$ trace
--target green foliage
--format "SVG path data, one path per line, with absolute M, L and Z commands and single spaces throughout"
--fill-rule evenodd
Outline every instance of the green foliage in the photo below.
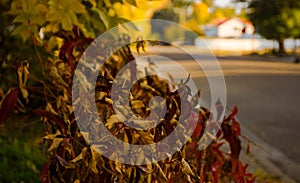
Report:
M 45 158 L 38 146 L 34 147 L 31 142 L 26 142 L 18 140 L 17 139 L 12 142 L 8 142 L 4 139 L 0 139 L 0 160 L 1 162 L 0 166 L 0 170 L 2 170 L 0 174 L 0 182 L 38 182 L 40 169 L 42 166 L 44 160 L 45 162 Z
M 171 21 L 175 22 L 179 22 L 179 15 L 174 12 L 173 8 L 169 8 L 165 9 L 155 12 L 153 16 L 153 19 L 159 19 Z
M 5 125 L 0 127 L 0 171 L 0 183 L 10 182 L 14 183 L 27 182 L 39 182 L 39 176 L 40 170 L 47 158 L 47 154 L 42 152 L 45 150 L 42 146 L 38 145 L 39 141 L 43 134 L 43 125 L 39 123 L 37 118 L 29 118 L 24 115 L 12 115 Z M 30 119 L 29 122 L 23 119 Z M 35 124 L 31 122 L 35 120 Z M 29 126 L 28 123 L 31 123 Z
M 249 7 L 250 11 L 249 18 L 254 24 L 257 30 L 257 32 L 268 39 L 275 39 L 279 41 L 280 47 L 280 52 L 284 52 L 283 41 L 286 38 L 295 38 L 300 36 L 300 23 L 299 25 L 300 19 L 300 2 L 296 0 L 287 1 L 275 0 L 271 2 L 267 0 L 255 0 L 250 3 Z

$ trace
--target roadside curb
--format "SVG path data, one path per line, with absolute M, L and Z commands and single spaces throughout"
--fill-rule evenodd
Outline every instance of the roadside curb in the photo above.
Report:
M 260 169 L 262 170 L 271 176 L 278 177 L 284 183 L 295 183 L 300 182 L 300 176 L 299 172 L 300 168 L 300 164 L 294 162 L 281 151 L 273 146 L 269 144 L 264 141 L 258 136 L 242 124 L 238 118 L 236 119 L 240 122 L 241 130 L 241 134 L 248 139 L 241 138 L 242 144 L 241 142 L 242 149 L 241 158 L 240 158 L 243 163 L 249 163 L 249 168 L 253 168 L 257 170 Z M 250 154 L 246 155 L 247 144 L 248 146 L 247 140 L 250 140 Z M 209 104 L 204 100 L 203 100 L 203 104 Z M 250 173 L 255 173 L 254 171 Z M 207 106 L 209 105 L 202 105 Z
M 255 144 L 250 143 L 251 151 L 250 149 L 250 154 L 249 156 L 253 157 L 256 161 L 258 166 L 260 167 L 268 173 L 269 173 L 274 176 L 278 176 L 284 183 L 296 183 L 296 180 L 300 182 L 300 173 L 299 175 L 300 164 L 296 163 L 286 156 L 283 152 L 267 143 L 263 141 L 263 140 L 241 124 L 242 132 L 242 134 L 250 140 Z M 247 143 L 242 143 L 242 149 L 247 149 Z

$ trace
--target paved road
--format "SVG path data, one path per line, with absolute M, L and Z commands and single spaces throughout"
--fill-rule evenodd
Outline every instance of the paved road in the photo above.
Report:
M 238 117 L 244 127 L 253 132 L 264 141 L 280 150 L 291 160 L 296 164 L 290 169 L 293 169 L 291 175 L 297 179 L 300 178 L 295 172 L 300 172 L 300 106 L 300 64 L 284 62 L 268 61 L 252 61 L 248 58 L 244 60 L 241 56 L 240 58 L 231 59 L 225 58 L 219 59 L 225 78 L 227 90 L 227 106 L 230 107 L 237 105 L 239 109 Z M 171 52 L 164 55 L 174 60 L 189 71 L 195 79 L 197 85 L 200 86 L 204 100 L 209 100 L 210 96 L 210 89 L 204 74 L 190 57 L 182 54 L 174 54 Z M 158 67 L 162 72 L 170 71 L 171 74 L 180 78 L 186 76 L 186 73 L 175 69 L 178 67 L 170 62 L 166 61 L 159 63 Z M 293 165 L 280 165 L 280 163 L 287 163 L 278 159 L 278 165 L 285 168 Z M 210 61 L 208 60 L 203 62 L 209 65 Z

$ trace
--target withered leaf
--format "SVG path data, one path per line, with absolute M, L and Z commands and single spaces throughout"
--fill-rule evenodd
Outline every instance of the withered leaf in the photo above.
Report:
M 40 181 L 43 183 L 50 183 L 49 174 L 50 173 L 49 169 L 51 162 L 51 160 L 48 161 L 43 165 L 41 170 L 40 173 Z
M 29 74 L 28 67 L 29 69 L 29 63 L 26 61 L 24 61 L 18 65 L 17 68 L 17 73 L 19 85 L 20 90 L 22 95 L 26 102 L 27 103 L 29 102 L 28 97 L 28 92 L 26 88 L 26 84 Z
M 9 90 L 2 100 L 0 104 L 0 125 L 7 119 L 13 110 L 16 104 L 18 98 L 19 90 L 18 88 L 14 88 Z
M 63 140 L 63 138 L 54 138 L 51 145 L 48 150 L 50 152 L 56 150 Z
M 66 129 L 66 126 L 64 120 L 59 116 L 48 111 L 44 110 L 34 110 L 35 113 L 47 118 L 48 119 L 60 127 L 61 133 L 64 133 Z

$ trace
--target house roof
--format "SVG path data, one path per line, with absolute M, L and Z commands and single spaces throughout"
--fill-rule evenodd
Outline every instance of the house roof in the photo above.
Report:
M 216 19 L 214 22 L 214 24 L 218 26 L 221 25 L 231 19 L 229 18 L 223 18 L 221 19 Z
M 253 26 L 252 22 L 245 18 L 241 18 L 235 17 L 233 18 L 227 18 L 217 19 L 213 21 L 213 24 L 217 26 L 219 26 L 230 20 L 235 19 L 236 19 L 242 22 L 247 25 L 252 26 Z

